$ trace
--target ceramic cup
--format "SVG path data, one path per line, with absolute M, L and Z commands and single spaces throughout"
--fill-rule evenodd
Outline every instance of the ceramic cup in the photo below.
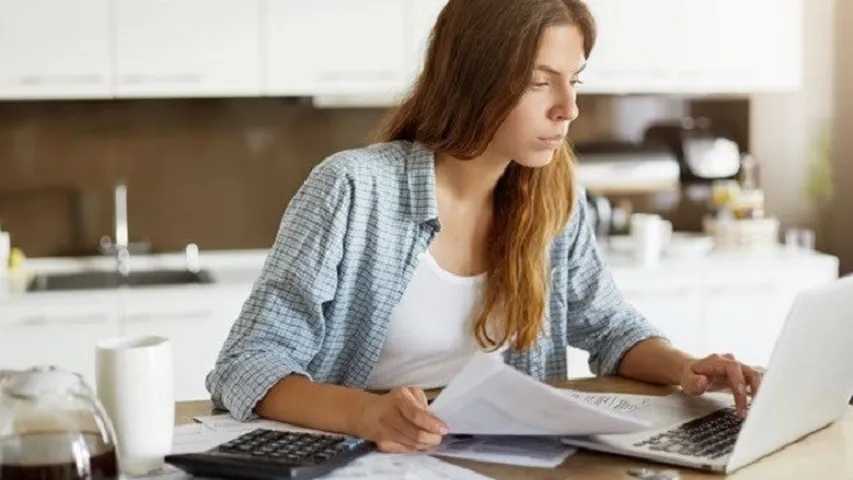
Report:
M 151 336 L 109 338 L 98 343 L 96 349 L 96 377 L 97 393 L 115 429 L 119 463 L 122 472 L 129 475 L 141 475 L 163 467 L 164 456 L 170 453 L 174 426 L 173 354 L 170 341 L 166 338 Z
M 660 261 L 661 256 L 664 249 L 670 241 L 672 233 L 672 226 L 671 222 L 664 220 L 660 215 L 640 213 L 635 213 L 630 216 L 630 227 L 635 261 L 639 264 L 647 267 L 657 265 Z

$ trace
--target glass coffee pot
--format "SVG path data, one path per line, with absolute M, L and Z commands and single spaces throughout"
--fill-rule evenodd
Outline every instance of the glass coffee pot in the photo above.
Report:
M 0 371 L 0 480 L 103 480 L 118 479 L 119 473 L 113 429 L 105 412 L 93 392 L 79 375 L 53 367 L 36 367 L 25 371 Z

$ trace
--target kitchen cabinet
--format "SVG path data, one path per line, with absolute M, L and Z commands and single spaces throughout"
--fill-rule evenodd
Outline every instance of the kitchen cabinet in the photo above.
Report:
M 300 0 L 275 0 L 267 2 L 263 35 L 265 46 L 265 93 L 269 95 L 295 95 L 299 96 L 391 93 L 395 94 L 401 91 L 406 80 L 406 54 L 404 28 L 406 2 L 398 0 L 366 0 L 355 2 L 348 0 L 318 0 L 307 2 Z
M 624 298 L 667 336 L 676 347 L 698 357 L 714 353 L 731 353 L 746 364 L 766 366 L 789 311 L 799 292 L 834 280 L 838 275 L 838 259 L 827 255 L 812 253 L 793 254 L 781 251 L 761 255 L 712 254 L 704 258 L 687 260 L 667 259 L 658 268 L 640 268 L 623 259 L 610 257 L 610 269 Z M 571 347 L 568 356 L 570 378 L 592 375 L 587 364 L 588 353 Z
M 303 96 L 339 98 L 365 96 L 378 105 L 393 105 L 405 94 L 422 66 L 429 32 L 446 0 L 214 0 L 115 0 L 56 2 L 45 0 L 0 0 L 0 99 L 40 99 L 227 96 Z M 794 90 L 800 85 L 802 73 L 803 0 L 717 0 L 710 2 L 675 0 L 587 0 L 598 24 L 599 39 L 583 79 L 581 93 L 735 94 Z
M 0 369 L 21 369 L 37 365 L 52 364 L 83 374 L 88 384 L 94 388 L 95 347 L 99 340 L 119 336 L 157 335 L 169 338 L 173 345 L 175 394 L 178 401 L 208 398 L 204 383 L 205 376 L 212 369 L 220 349 L 262 269 L 267 250 L 202 252 L 199 263 L 216 279 L 214 284 L 201 284 L 27 293 L 23 290 L 33 274 L 105 270 L 114 267 L 114 258 L 102 257 L 28 259 L 26 267 L 4 282 L 0 281 Z M 185 255 L 179 253 L 132 256 L 132 270 L 179 269 L 185 267 Z
M 175 395 L 177 400 L 191 400 L 209 398 L 204 383 L 205 375 L 212 369 L 219 352 L 250 291 L 251 284 L 124 289 L 109 291 L 80 291 L 42 302 L 29 301 L 22 305 L 0 305 L 0 369 L 22 369 L 37 365 L 56 365 L 81 374 L 94 389 L 95 351 L 98 340 L 118 336 L 162 336 L 170 339 L 173 346 Z
M 177 400 L 194 400 L 210 398 L 205 386 L 205 377 L 213 367 L 219 352 L 249 292 L 247 288 L 203 287 L 196 289 L 167 289 L 126 291 L 122 293 L 122 309 L 119 320 L 122 335 L 134 336 L 143 335 L 162 336 L 171 340 L 174 360 L 174 389 Z
M 714 353 L 732 353 L 741 361 L 748 364 L 765 366 L 769 361 L 774 344 L 764 339 L 775 339 L 780 334 L 787 314 L 797 293 L 780 289 L 776 285 L 768 284 L 742 289 L 721 288 L 711 293 L 704 311 L 704 321 L 707 331 L 703 347 L 696 353 L 703 355 Z
M 66 296 L 56 303 L 48 305 L 31 304 L 15 306 L 0 306 L 0 369 L 24 369 L 37 365 L 55 365 L 82 374 L 88 385 L 94 388 L 95 368 L 95 350 L 98 340 L 115 336 L 118 332 L 117 313 L 115 297 L 94 293 L 84 297 Z
M 207 398 L 203 380 L 213 365 L 219 350 L 261 270 L 267 251 L 237 254 L 208 254 L 203 258 L 219 284 L 129 289 L 115 291 L 81 291 L 70 293 L 38 293 L 0 299 L 0 369 L 18 369 L 40 364 L 54 364 L 83 373 L 90 385 L 94 386 L 94 351 L 98 339 L 121 335 L 157 335 L 171 338 L 174 348 L 176 397 L 183 400 Z M 732 353 L 749 364 L 766 365 L 785 318 L 798 292 L 834 280 L 838 274 L 838 258 L 814 253 L 791 254 L 780 251 L 761 255 L 712 254 L 698 259 L 665 258 L 659 267 L 642 268 L 614 255 L 605 257 L 616 284 L 626 299 L 667 335 L 676 346 L 698 356 L 710 353 Z M 569 377 L 590 376 L 586 352 L 571 347 L 568 355 Z M 176 254 L 171 260 L 163 258 L 148 260 L 146 268 L 177 268 L 184 259 Z
M 406 86 L 411 85 L 417 77 L 421 70 L 426 56 L 426 50 L 428 46 L 429 36 L 442 8 L 447 4 L 447 0 L 408 0 L 406 4 L 406 22 L 405 27 L 406 49 Z
M 0 99 L 105 98 L 111 96 L 110 0 L 65 1 L 39 0 L 0 0 Z
M 631 0 L 587 0 L 598 24 L 598 40 L 587 69 L 581 77 L 585 82 L 580 91 L 587 93 L 740 93 L 795 90 L 801 83 L 802 27 L 802 0 L 753 0 L 749 2 L 734 0 L 718 0 L 711 2 L 695 2 L 679 0 L 649 0 L 641 3 Z
M 143 2 L 136 0 L 116 0 L 114 4 L 115 12 L 115 96 L 120 97 L 255 96 L 261 94 L 261 49 L 260 40 L 261 0 L 151 0 Z
M 701 293 L 687 288 L 679 288 L 666 291 L 638 291 L 628 292 L 628 301 L 639 311 L 654 323 L 678 347 L 689 352 L 701 352 L 705 350 L 704 340 L 707 334 L 703 320 L 701 316 L 703 297 Z

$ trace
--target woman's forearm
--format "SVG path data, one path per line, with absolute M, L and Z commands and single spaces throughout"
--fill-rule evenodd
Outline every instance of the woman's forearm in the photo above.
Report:
M 671 346 L 669 342 L 660 338 L 650 338 L 637 343 L 623 356 L 618 369 L 618 375 L 650 383 L 669 385 L 677 385 L 681 383 L 681 378 L 688 363 L 697 360 L 686 353 Z
M 303 376 L 293 374 L 284 378 L 271 388 L 263 399 L 257 404 L 255 411 L 259 416 L 296 425 L 319 430 L 336 432 L 358 436 L 362 435 L 358 421 L 367 402 L 377 395 L 362 390 L 334 385 L 315 383 Z

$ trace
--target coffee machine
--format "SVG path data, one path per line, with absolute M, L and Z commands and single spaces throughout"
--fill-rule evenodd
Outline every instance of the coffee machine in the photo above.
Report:
M 714 128 L 709 119 L 702 117 L 697 118 L 685 117 L 685 118 L 651 124 L 644 133 L 644 142 L 666 146 L 676 156 L 681 172 L 680 180 L 684 184 L 709 184 L 714 181 L 735 178 L 741 170 L 742 157 L 738 144 L 725 133 Z
M 610 234 L 626 233 L 628 227 L 628 219 L 637 206 L 643 207 L 652 198 L 664 197 L 678 190 L 680 183 L 680 168 L 677 160 L 672 151 L 665 146 L 660 144 L 619 142 L 588 142 L 575 145 L 574 149 L 578 160 L 577 171 L 579 183 L 584 186 L 587 192 L 587 200 L 596 234 L 599 239 L 606 242 Z

